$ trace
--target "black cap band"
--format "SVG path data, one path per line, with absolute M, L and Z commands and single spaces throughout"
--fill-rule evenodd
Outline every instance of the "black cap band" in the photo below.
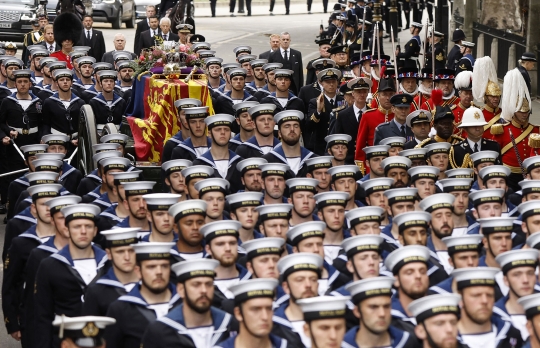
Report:
M 389 288 L 384 288 L 380 289 L 374 289 L 360 292 L 360 293 L 355 294 L 352 298 L 352 303 L 357 304 L 364 300 L 368 298 L 380 296 L 386 296 L 391 297 L 392 295 L 392 290 Z
M 128 246 L 134 244 L 136 244 L 138 241 L 139 240 L 135 237 L 131 238 L 115 240 L 107 240 L 106 243 L 106 247 L 108 248 L 119 247 Z
M 196 270 L 185 273 L 181 274 L 182 275 L 177 276 L 177 282 L 182 283 L 183 283 L 188 280 L 191 279 L 199 277 L 208 277 L 215 278 L 215 271 L 211 270 Z

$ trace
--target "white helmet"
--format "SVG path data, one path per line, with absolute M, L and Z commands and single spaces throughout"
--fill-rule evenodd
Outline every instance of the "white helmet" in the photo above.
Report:
M 465 110 L 465 111 L 463 115 L 461 124 L 457 127 L 461 128 L 466 127 L 470 127 L 483 126 L 487 124 L 481 109 L 472 106 Z

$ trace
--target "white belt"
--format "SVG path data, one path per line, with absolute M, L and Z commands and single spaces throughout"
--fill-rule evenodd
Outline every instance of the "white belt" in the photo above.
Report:
M 18 128 L 9 126 L 10 129 L 13 130 L 17 131 L 20 134 L 26 135 L 36 133 L 38 132 L 38 127 L 33 127 L 29 129 Z
M 78 132 L 72 133 L 71 135 L 67 133 L 61 132 L 53 128 L 51 128 L 51 133 L 57 135 L 66 135 L 71 137 L 72 139 L 77 137 L 78 136 Z

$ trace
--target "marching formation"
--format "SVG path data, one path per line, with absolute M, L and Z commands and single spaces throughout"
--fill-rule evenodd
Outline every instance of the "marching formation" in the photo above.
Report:
M 81 38 L 65 28 L 71 18 L 61 14 L 52 26 L 58 51 L 38 43 L 26 46 L 27 62 L 8 55 L 0 55 L 0 137 L 2 141 L 2 201 L 7 203 L 7 223 L 3 254 L 2 308 L 8 333 L 26 348 L 76 347 L 145 348 L 185 347 L 260 348 L 399 347 L 539 348 L 540 287 L 537 277 L 540 240 L 540 129 L 530 123 L 531 97 L 527 70 L 537 61 L 532 53 L 522 55 L 519 67 L 507 72 L 501 89 L 491 57 L 473 58 L 471 44 L 459 29 L 453 33 L 454 48 L 447 55 L 443 47 L 444 35 L 421 25 L 415 10 L 409 27 L 413 39 L 387 56 L 383 53 L 383 27 L 363 0 L 339 4 L 317 40 L 320 57 L 307 63 L 305 79 L 301 52 L 292 48 L 290 32 L 270 36 L 271 49 L 256 56 L 249 46 L 234 47 L 236 62 L 224 62 L 200 34 L 193 35 L 189 24 L 178 26 L 180 37 L 169 36 L 170 22 L 161 20 L 163 32 L 157 33 L 157 18 L 151 16 L 139 40 L 141 50 L 157 35 L 187 44 L 203 61 L 213 105 L 190 97 L 173 102 L 182 129 L 163 145 L 160 182 L 149 181 L 129 158 L 127 134 L 103 134 L 92 153 L 97 169 L 86 176 L 69 164 L 79 146 L 78 130 L 81 107 L 91 106 L 99 133 L 108 122 L 119 126 L 130 102 L 134 55 L 120 47 L 99 59 L 89 56 L 93 46 L 75 46 Z M 92 45 L 90 29 L 86 27 L 87 44 Z

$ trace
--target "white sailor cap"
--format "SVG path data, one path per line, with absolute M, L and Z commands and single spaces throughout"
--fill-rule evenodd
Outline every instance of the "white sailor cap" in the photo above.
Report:
M 356 180 L 359 172 L 359 168 L 355 165 L 339 165 L 341 166 L 336 166 L 328 169 L 328 173 L 332 178 L 332 182 L 342 178 L 351 177 L 355 179 Z
M 401 156 L 390 156 L 390 157 L 383 159 L 382 163 L 381 164 L 384 170 L 385 174 L 387 174 L 389 170 L 390 170 L 394 168 L 401 168 L 407 171 L 410 167 L 411 169 L 412 162 L 409 158 Z
M 219 265 L 219 261 L 212 259 L 201 258 L 203 259 L 195 259 L 183 261 L 176 263 L 171 267 L 173 272 L 176 274 L 178 283 L 183 283 L 188 280 L 199 277 L 208 277 L 215 278 L 215 270 Z
M 235 112 L 235 116 L 238 117 L 239 117 L 241 113 L 248 112 L 249 109 L 257 105 L 259 105 L 259 102 L 255 101 L 243 101 L 245 102 L 238 103 L 232 106 Z M 273 116 L 273 111 L 272 114 Z
M 212 167 L 204 165 L 196 165 L 192 166 L 189 166 L 182 170 L 181 171 L 182 176 L 184 176 L 187 185 L 191 179 L 200 178 L 204 179 L 208 178 L 213 177 L 214 173 L 214 169 Z
M 255 59 L 251 61 L 250 60 L 250 64 L 252 68 L 262 67 L 269 62 L 268 61 L 267 59 Z
M 449 193 L 436 193 L 438 194 L 431 195 L 421 200 L 419 204 L 420 209 L 425 211 L 431 213 L 436 210 L 445 208 L 453 210 L 453 205 L 455 200 L 455 196 Z
M 289 69 L 280 68 L 274 70 L 274 74 L 275 78 L 281 77 L 290 78 L 294 73 L 294 71 Z
M 198 119 L 202 118 L 206 119 L 208 116 L 208 106 L 200 106 L 198 107 L 187 107 L 183 108 L 185 114 L 186 120 L 194 119 Z
M 28 159 L 28 157 L 36 155 L 38 153 L 42 153 L 46 152 L 49 146 L 50 145 L 44 144 L 33 144 L 31 145 L 25 145 L 20 147 L 20 149 L 23 153 L 26 159 Z
M 459 303 L 461 299 L 460 295 L 448 293 L 449 294 L 435 294 L 426 296 L 418 299 L 411 302 L 408 308 L 411 313 L 416 319 L 417 323 L 422 323 L 427 319 L 442 314 L 454 314 L 459 318 L 460 312 Z
M 493 166 L 488 166 L 483 168 L 479 170 L 479 176 L 484 182 L 484 183 L 488 180 L 492 178 L 502 178 L 507 179 L 508 177 L 511 173 L 510 168 L 507 167 L 502 165 L 491 165 Z
M 478 166 L 479 164 L 488 162 L 489 163 L 495 163 L 499 155 L 496 151 L 484 150 L 482 151 L 476 152 L 470 155 L 470 157 L 473 162 L 474 167 Z
M 419 123 L 430 123 L 431 121 L 431 113 L 426 110 L 420 109 L 412 112 L 407 116 L 406 120 L 406 124 L 408 127 L 412 127 L 412 125 Z
M 353 303 L 357 304 L 364 300 L 368 298 L 380 296 L 385 296 L 392 297 L 392 288 L 395 281 L 394 277 L 379 276 L 355 281 L 345 286 L 345 289 L 351 294 Z
M 40 159 L 55 160 L 62 161 L 65 157 L 65 153 L 37 153 L 36 155 L 36 159 Z
M 422 227 L 426 229 L 426 232 L 429 228 L 429 223 L 431 220 L 431 214 L 425 211 L 414 211 L 402 213 L 394 217 L 392 221 L 398 228 L 400 234 L 403 234 L 406 229 L 413 227 Z
M 48 145 L 61 145 L 65 146 L 65 145 L 68 141 L 69 143 L 70 137 L 64 134 L 48 134 L 41 137 L 42 142 Z
M 494 233 L 512 233 L 514 225 L 513 225 L 515 218 L 513 217 L 494 217 L 490 218 L 477 219 L 477 221 L 480 225 L 481 233 L 485 236 Z
M 211 242 L 215 238 L 226 236 L 231 236 L 237 238 L 239 236 L 238 232 L 241 227 L 241 222 L 234 220 L 224 220 L 220 221 L 217 221 L 206 224 L 200 228 L 199 232 L 203 235 L 205 239 L 207 244 Z
M 142 197 L 146 203 L 148 211 L 153 211 L 160 210 L 169 211 L 170 207 L 177 203 L 181 196 L 181 195 L 177 194 L 167 193 L 150 193 L 152 194 L 147 194 Z
M 473 182 L 473 178 L 450 178 L 446 179 L 438 180 L 442 187 L 444 193 L 449 193 L 457 191 L 465 191 L 469 192 L 471 188 Z
M 311 192 L 315 194 L 317 193 L 317 188 L 319 181 L 315 179 L 311 178 L 294 178 L 286 180 L 286 185 L 289 190 L 289 196 L 298 191 L 306 191 Z
M 96 205 L 92 204 L 77 204 L 73 205 L 69 205 L 64 207 L 60 210 L 64 216 L 66 227 L 70 221 L 77 219 L 86 219 L 90 220 L 95 221 L 95 219 L 101 212 L 100 208 Z
M 360 207 L 350 210 L 345 213 L 345 217 L 349 223 L 352 229 L 357 225 L 366 222 L 375 222 L 379 223 L 383 220 L 384 209 L 379 207 L 373 206 L 363 206 L 365 207 Z
M 267 220 L 280 219 L 289 219 L 293 204 L 282 203 L 280 204 L 276 204 L 262 205 L 255 208 L 259 213 L 259 221 L 262 222 Z
M 295 272 L 299 271 L 303 271 L 307 270 L 316 272 L 320 276 L 321 272 L 320 268 L 321 268 L 323 264 L 323 260 L 319 254 L 301 252 L 287 255 L 279 260 L 277 265 L 279 273 L 282 275 L 282 279 L 286 280 L 289 275 Z
M 314 157 L 307 160 L 306 161 L 307 171 L 311 173 L 315 170 L 323 168 L 331 168 L 332 166 L 332 162 L 333 156 L 317 156 L 319 157 Z
M 469 198 L 472 202 L 474 207 L 476 208 L 480 205 L 486 203 L 503 203 L 503 198 L 505 191 L 502 189 L 485 189 L 483 190 L 478 190 L 470 193 Z
M 276 279 L 262 278 L 255 279 L 243 280 L 232 286 L 229 289 L 235 297 L 234 300 L 236 307 L 242 303 L 251 299 L 258 298 L 268 298 L 273 299 L 275 295 L 275 289 L 277 288 L 278 282 Z
M 206 216 L 207 203 L 205 201 L 198 199 L 192 199 L 176 203 L 170 207 L 168 211 L 169 215 L 174 217 L 175 224 L 180 219 L 184 217 L 189 215 L 196 214 Z
M 214 50 L 202 49 L 197 52 L 199 56 L 199 58 L 203 59 L 205 63 L 207 63 L 206 58 L 214 58 L 216 53 L 216 51 Z
M 316 202 L 318 210 L 321 211 L 325 207 L 329 206 L 338 205 L 345 207 L 350 197 L 349 193 L 345 192 L 335 191 L 329 191 L 327 192 L 322 192 L 315 195 L 314 198 Z
M 182 23 L 178 25 L 177 24 L 176 29 L 178 29 L 178 32 L 183 33 L 189 33 L 193 28 L 193 26 L 189 24 L 186 24 Z
M 534 249 L 520 249 L 516 250 L 512 250 L 504 252 L 496 256 L 495 260 L 500 266 L 505 276 L 510 269 L 521 267 L 531 267 L 535 269 L 538 263 L 538 258 L 539 254 L 538 250 Z
M 434 181 L 437 181 L 439 174 L 440 170 L 438 167 L 430 166 L 417 166 L 409 169 L 408 172 L 411 178 L 411 182 L 414 182 L 421 179 L 430 179 Z
M 448 254 L 451 256 L 456 253 L 469 251 L 480 252 L 482 247 L 481 243 L 484 236 L 481 234 L 470 234 L 472 235 L 452 236 L 445 237 L 441 240 L 446 244 L 448 250 Z
M 282 123 L 290 121 L 296 121 L 300 123 L 304 118 L 304 114 L 302 111 L 294 110 L 286 110 L 278 113 L 274 115 L 274 121 L 279 127 Z
M 427 149 L 426 158 L 428 158 L 433 155 L 436 154 L 441 153 L 448 154 L 450 150 L 451 146 L 451 144 L 446 142 L 436 142 L 438 143 L 434 143 L 426 145 L 425 148 Z
M 328 68 L 317 73 L 317 77 L 318 81 L 322 81 L 331 79 L 340 80 L 342 76 L 342 72 L 340 70 L 333 68 Z
M 57 315 L 52 323 L 53 327 L 59 327 L 59 337 L 61 341 L 65 338 L 70 338 L 77 347 L 88 348 L 100 347 L 104 345 L 105 342 L 104 337 L 105 330 L 107 326 L 112 325 L 116 323 L 116 319 L 102 316 L 90 316 L 68 317 L 64 315 L 60 316 Z
M 101 235 L 105 236 L 106 240 L 106 247 L 108 248 L 128 246 L 138 243 L 138 232 L 142 229 L 139 227 L 135 228 L 117 228 L 100 232 Z
M 351 259 L 355 255 L 362 252 L 368 251 L 372 251 L 381 252 L 381 245 L 384 241 L 384 238 L 379 235 L 374 235 L 366 234 L 364 235 L 359 235 L 347 238 L 341 242 L 341 247 L 345 252 L 348 258 Z
M 262 178 L 264 178 L 270 176 L 278 176 L 287 177 L 288 175 L 288 170 L 289 172 L 290 168 L 288 165 L 280 163 L 269 163 L 265 164 L 259 165 L 259 169 L 261 170 Z
M 134 182 L 140 179 L 140 174 L 143 172 L 140 170 L 133 170 L 129 172 L 115 172 L 110 174 L 113 176 L 113 182 L 115 186 L 123 185 L 123 183 L 130 182 Z
M 81 198 L 80 196 L 72 195 L 65 195 L 63 196 L 59 196 L 51 199 L 45 203 L 50 209 L 50 214 L 51 216 L 58 212 L 63 208 L 67 206 L 79 204 L 81 202 Z
M 495 276 L 500 270 L 499 268 L 491 267 L 468 267 L 464 268 L 454 269 L 451 274 L 455 281 L 456 281 L 458 290 L 461 290 L 468 287 L 477 286 L 495 286 L 496 284 Z
M 259 238 L 250 240 L 242 243 L 242 247 L 246 252 L 248 261 L 256 257 L 269 254 L 273 254 L 280 255 L 285 241 L 283 238 L 275 237 L 267 237 L 263 238 Z
M 325 140 L 327 144 L 327 148 L 330 148 L 335 145 L 341 144 L 346 146 L 352 139 L 351 135 L 345 134 L 333 134 L 325 137 L 324 140 Z
M 44 172 L 33 172 L 25 174 L 25 176 L 31 186 L 43 184 L 53 184 L 57 181 L 59 174 L 55 172 L 42 171 Z
M 231 79 L 235 77 L 240 76 L 245 78 L 247 75 L 247 70 L 243 68 L 231 68 L 226 71 L 226 73 Z
M 166 175 L 167 176 L 168 176 L 173 173 L 176 172 L 182 171 L 184 169 L 192 166 L 192 162 L 188 160 L 182 159 L 174 159 L 176 160 L 172 160 L 162 163 L 161 169 L 165 171 Z
M 336 63 L 332 60 L 328 58 L 320 58 L 316 60 L 315 60 L 311 63 L 312 67 L 316 70 L 323 70 L 329 68 L 334 68 L 336 65 Z
M 250 108 L 249 108 L 248 112 L 252 119 L 255 120 L 258 116 L 265 115 L 269 115 L 274 116 L 274 112 L 277 106 L 274 104 L 268 103 L 264 103 L 266 104 L 261 104 L 255 105 Z
M 524 196 L 531 193 L 540 192 L 540 180 L 523 180 L 518 183 L 521 187 L 523 196 Z
M 199 196 L 201 199 L 203 195 L 208 192 L 222 192 L 225 196 L 229 189 L 230 184 L 227 180 L 220 178 L 208 178 L 197 182 L 194 186 L 197 191 L 199 191 Z
M 37 159 L 31 162 L 34 167 L 35 171 L 39 172 L 42 171 L 47 171 L 60 172 L 61 169 L 64 163 L 60 160 L 44 159 Z
M 237 170 L 241 172 L 241 175 L 243 175 L 250 170 L 260 170 L 259 166 L 268 163 L 266 159 L 262 158 L 255 157 L 251 158 L 245 159 L 237 163 L 236 168 Z
M 131 163 L 128 158 L 120 157 L 107 157 L 100 160 L 99 163 L 102 167 L 104 172 L 106 172 L 110 170 L 117 169 L 123 171 L 125 171 L 130 167 Z
M 523 166 L 527 171 L 527 173 L 529 173 L 534 169 L 540 167 L 540 155 L 536 156 L 529 157 L 523 160 Z
M 250 206 L 257 206 L 261 205 L 261 201 L 264 195 L 262 192 L 254 192 L 244 191 L 246 192 L 241 192 L 229 195 L 225 197 L 230 206 L 231 212 L 241 207 Z
M 402 156 L 407 158 L 411 160 L 411 161 L 416 160 L 425 160 L 427 152 L 427 148 L 413 148 L 415 149 L 411 149 L 403 150 L 399 152 L 399 156 Z
M 395 181 L 391 178 L 373 178 L 375 179 L 370 179 L 365 181 L 361 183 L 361 185 L 365 192 L 366 196 L 368 196 L 373 193 L 376 192 L 389 190 L 394 182 Z
M 539 250 L 540 248 L 540 233 L 534 233 L 527 238 L 526 243 L 530 248 L 533 248 Z
M 391 147 L 399 147 L 403 148 L 405 141 L 406 143 L 406 138 L 402 137 L 394 136 L 396 137 L 388 137 L 381 140 L 379 144 L 382 145 L 387 145 Z
M 287 238 L 292 246 L 297 246 L 299 243 L 301 241 L 309 238 L 316 237 L 324 238 L 324 231 L 326 227 L 325 223 L 321 221 L 309 221 L 290 227 L 287 233 Z
M 179 99 L 174 102 L 174 106 L 178 109 L 181 109 L 195 107 L 199 107 L 203 104 L 202 103 L 199 99 L 191 98 L 186 98 L 182 99 Z
M 117 151 L 121 154 L 117 157 L 122 157 L 122 155 L 119 150 L 119 144 L 111 143 L 99 143 L 101 144 L 96 144 L 92 145 L 92 149 L 94 154 L 97 154 L 102 152 L 111 151 Z
M 234 62 L 232 63 L 226 63 L 222 64 L 222 68 L 224 73 L 227 73 L 228 70 L 235 68 L 241 68 L 241 66 L 238 62 Z
M 522 203 L 517 207 L 519 212 L 521 216 L 522 221 L 525 222 L 528 217 L 535 215 L 540 215 L 540 201 L 534 200 L 532 201 L 527 201 Z
M 128 136 L 124 134 L 109 134 L 102 136 L 100 139 L 101 143 L 109 143 L 120 144 L 123 146 L 125 146 L 128 140 Z
M 58 197 L 59 193 L 63 186 L 59 184 L 37 184 L 39 185 L 34 185 L 27 188 L 27 191 L 33 202 L 36 202 L 37 199 L 44 198 L 51 198 Z
M 530 295 L 524 296 L 518 299 L 517 302 L 522 306 L 525 311 L 526 318 L 530 320 L 537 315 L 540 314 L 540 293 L 535 293 Z
M 252 50 L 253 49 L 249 46 L 243 45 L 239 46 L 238 46 L 233 49 L 233 53 L 235 53 L 238 58 L 238 55 L 242 53 L 246 53 L 250 54 Z
M 205 118 L 205 122 L 209 130 L 215 127 L 224 126 L 231 127 L 233 123 L 234 121 L 235 123 L 235 117 L 231 115 L 225 114 L 215 114 L 215 115 Z
M 206 42 L 195 42 L 197 43 L 193 43 L 191 48 L 192 48 L 193 51 L 196 52 L 202 49 L 204 49 L 208 50 L 211 48 L 211 44 Z
M 391 189 L 384 192 L 384 196 L 387 197 L 389 206 L 399 202 L 412 202 L 416 201 L 416 198 L 418 191 L 416 188 L 394 188 L 396 189 Z
M 392 271 L 394 275 L 398 274 L 400 270 L 404 265 L 415 262 L 422 262 L 427 264 L 430 258 L 430 251 L 427 247 L 419 245 L 408 245 L 393 251 L 388 255 L 385 261 L 385 265 L 388 270 Z
M 471 48 L 475 46 L 475 43 L 467 41 L 462 41 L 461 44 L 461 46 L 469 47 Z
M 411 22 L 411 26 L 418 28 L 423 28 L 423 24 L 416 22 L 412 21 L 414 22 Z
M 152 193 L 153 193 L 153 188 L 156 183 L 157 182 L 151 181 L 135 181 L 131 182 L 126 182 L 122 183 L 122 184 L 124 188 L 126 198 L 131 196 L 146 195 Z
M 301 308 L 304 315 L 304 321 L 309 322 L 316 320 L 323 320 L 339 318 L 345 318 L 346 310 L 346 304 L 352 298 L 349 296 L 325 296 L 327 295 L 297 300 L 297 303 Z
M 456 168 L 458 169 L 453 169 L 445 171 L 447 178 L 470 178 L 472 179 L 474 175 L 474 170 L 470 168 Z
M 160 242 L 148 242 L 144 243 L 131 244 L 135 251 L 137 261 L 163 259 L 170 260 L 170 250 L 174 247 L 175 243 L 171 242 L 166 243 Z
M 282 68 L 283 64 L 281 63 L 274 62 L 272 63 L 268 63 L 264 65 L 263 66 L 263 70 L 267 73 L 274 70 L 281 68 Z

